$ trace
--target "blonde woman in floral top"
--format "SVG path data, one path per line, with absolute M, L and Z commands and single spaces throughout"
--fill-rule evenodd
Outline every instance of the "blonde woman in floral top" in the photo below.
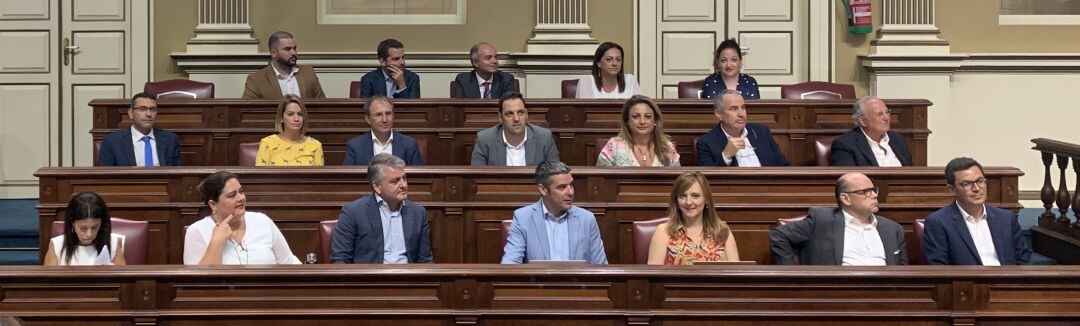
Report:
M 600 152 L 597 162 L 597 166 L 647 166 L 651 167 L 666 166 L 680 166 L 678 153 L 674 144 L 668 135 L 663 133 L 661 112 L 656 104 L 646 96 L 636 95 L 627 100 L 623 107 L 619 126 L 620 130 L 618 136 L 611 138 Z
M 715 210 L 708 181 L 699 171 L 682 173 L 675 181 L 669 201 L 669 220 L 659 225 L 651 239 L 647 264 L 656 265 L 686 265 L 704 261 L 740 261 L 736 242 L 727 224 L 719 218 Z
M 277 110 L 276 123 L 277 134 L 271 135 L 261 139 L 255 162 L 256 166 L 324 166 L 324 160 L 321 142 L 305 135 L 307 123 L 306 116 L 306 109 L 299 97 L 289 94 L 284 97 Z

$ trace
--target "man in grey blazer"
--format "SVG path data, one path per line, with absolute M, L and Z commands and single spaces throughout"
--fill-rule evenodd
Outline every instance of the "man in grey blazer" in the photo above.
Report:
M 375 192 L 344 205 L 332 236 L 332 254 L 330 259 L 332 263 L 380 263 L 393 264 L 416 263 L 434 263 L 430 244 L 430 231 L 425 208 L 407 199 L 407 185 L 404 168 L 405 164 L 402 159 L 387 153 L 383 153 L 375 156 L 370 162 L 367 175 Z
M 832 265 L 907 265 L 906 245 L 902 227 L 897 223 L 887 218 L 875 214 L 878 210 L 878 189 L 867 176 L 861 173 L 848 173 L 838 179 L 835 190 L 838 208 L 816 207 L 810 208 L 807 218 L 778 227 L 770 231 L 769 238 L 775 264 Z
M 472 155 L 471 165 L 533 166 L 545 161 L 559 161 L 559 154 L 553 136 L 549 130 L 528 123 L 528 115 L 523 97 L 519 92 L 508 92 L 501 97 L 499 103 L 499 117 L 502 124 L 478 132 Z
M 607 264 L 607 258 L 594 214 L 573 204 L 574 188 L 569 166 L 557 161 L 546 161 L 539 164 L 536 169 L 536 184 L 542 198 L 536 203 L 517 209 L 514 214 L 501 263 L 506 264 L 520 264 L 535 260 L 581 260 L 591 264 Z

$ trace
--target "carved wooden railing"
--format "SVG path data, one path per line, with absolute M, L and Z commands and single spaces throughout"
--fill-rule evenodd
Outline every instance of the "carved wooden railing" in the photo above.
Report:
M 1080 219 L 1074 220 L 1067 217 L 1071 206 L 1074 216 L 1080 216 L 1080 145 L 1043 138 L 1031 139 L 1035 145 L 1032 149 L 1040 151 L 1045 169 L 1043 185 L 1040 192 L 1040 198 L 1045 210 L 1039 217 L 1038 226 L 1032 229 L 1034 233 L 1033 242 L 1036 251 L 1056 259 L 1059 263 L 1074 264 L 1080 263 Z M 1071 196 L 1068 188 L 1067 173 L 1070 158 L 1073 164 L 1075 188 Z M 1056 191 L 1053 185 L 1051 167 L 1056 156 L 1059 171 L 1059 185 Z M 1053 212 L 1056 203 L 1057 213 Z

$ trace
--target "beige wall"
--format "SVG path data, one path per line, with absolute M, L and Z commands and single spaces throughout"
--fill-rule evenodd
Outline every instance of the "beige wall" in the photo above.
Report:
M 395 38 L 405 43 L 407 51 L 467 51 L 471 45 L 480 41 L 492 42 L 500 52 L 523 52 L 526 48 L 526 40 L 531 37 L 535 21 L 534 1 L 514 0 L 468 0 L 466 25 L 421 25 L 401 26 L 379 25 L 317 25 L 314 1 L 274 0 L 261 0 L 252 3 L 250 23 L 259 42 L 260 52 L 266 53 L 266 39 L 273 31 L 284 30 L 296 35 L 300 51 L 327 52 L 374 52 L 378 42 L 386 38 Z M 155 1 L 154 34 L 155 45 L 154 62 L 155 80 L 187 77 L 172 61 L 168 53 L 185 52 L 185 42 L 192 37 L 196 19 L 196 1 Z M 632 6 L 610 6 L 609 2 L 593 0 L 589 4 L 591 35 L 600 41 L 611 41 L 622 44 L 626 52 L 627 71 L 633 71 L 632 63 L 633 11 Z

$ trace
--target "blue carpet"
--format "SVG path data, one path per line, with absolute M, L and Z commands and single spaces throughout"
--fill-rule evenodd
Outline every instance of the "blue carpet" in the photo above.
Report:
M 0 265 L 29 265 L 38 264 L 38 213 L 35 207 L 39 201 L 35 199 L 9 199 L 0 201 Z

